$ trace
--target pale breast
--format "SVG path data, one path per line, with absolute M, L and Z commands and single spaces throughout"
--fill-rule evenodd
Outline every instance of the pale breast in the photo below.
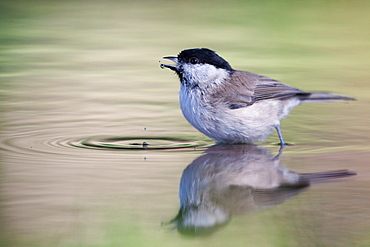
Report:
M 183 89 L 179 91 L 180 102 L 180 106 L 183 114 L 187 121 L 193 125 L 197 129 L 207 135 L 211 134 L 206 130 L 208 125 L 208 129 L 212 128 L 215 115 L 213 114 L 209 104 L 206 103 L 204 99 L 200 90 L 193 89 Z
M 215 102 L 218 104 L 211 104 L 209 94 L 206 98 L 199 88 L 192 89 L 183 85 L 179 93 L 180 99 L 180 105 L 184 116 L 195 128 L 204 134 L 218 142 L 227 143 L 251 143 L 265 140 L 272 131 L 289 112 L 289 111 L 300 103 L 299 99 L 295 98 L 284 100 L 269 99 L 257 102 L 251 105 L 235 109 L 230 109 L 226 103 L 221 101 Z

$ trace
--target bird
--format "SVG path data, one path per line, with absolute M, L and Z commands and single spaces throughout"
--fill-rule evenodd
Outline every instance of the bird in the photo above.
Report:
M 182 112 L 187 121 L 199 131 L 212 139 L 217 143 L 230 144 L 255 143 L 263 141 L 276 129 L 281 146 L 288 145 L 283 138 L 279 122 L 286 117 L 293 108 L 304 102 L 323 102 L 356 100 L 353 98 L 329 93 L 317 92 L 305 92 L 270 78 L 249 72 L 233 69 L 228 62 L 211 49 L 205 48 L 184 49 L 176 56 L 166 56 L 162 58 L 172 61 L 176 64 L 160 63 L 162 69 L 167 68 L 175 72 L 179 78 L 180 82 L 179 100 Z

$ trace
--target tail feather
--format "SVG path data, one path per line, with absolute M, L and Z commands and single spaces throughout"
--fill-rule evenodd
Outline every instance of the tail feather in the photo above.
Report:
M 355 98 L 339 95 L 329 93 L 313 92 L 303 97 L 302 98 L 303 101 L 308 103 L 325 102 L 329 102 L 348 101 L 352 101 L 356 100 Z
M 333 179 L 342 178 L 356 175 L 356 173 L 351 171 L 345 170 L 338 170 L 334 171 L 331 171 L 315 173 L 304 173 L 300 174 L 300 181 L 303 182 L 309 182 L 307 183 L 315 182 L 319 182 L 328 180 Z

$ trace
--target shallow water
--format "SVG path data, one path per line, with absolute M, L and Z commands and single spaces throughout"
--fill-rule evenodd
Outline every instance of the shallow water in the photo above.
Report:
M 335 246 L 370 246 L 370 183 L 369 79 L 370 51 L 368 26 L 370 22 L 368 1 L 300 3 L 280 1 L 270 2 L 214 2 L 190 1 L 182 3 L 162 1 L 149 2 L 38 2 L 17 1 L 0 4 L 0 41 L 1 155 L 0 246 L 189 246 Z M 297 107 L 281 125 L 286 141 L 296 144 L 285 148 L 279 160 L 274 158 L 279 152 L 276 134 L 257 146 L 238 146 L 229 152 L 212 146 L 213 142 L 192 128 L 181 115 L 177 100 L 178 82 L 172 72 L 160 69 L 158 60 L 167 55 L 176 55 L 182 48 L 209 47 L 228 60 L 234 68 L 250 71 L 271 77 L 307 91 L 326 91 L 356 97 L 358 101 L 347 104 L 308 104 Z M 314 182 L 308 187 L 302 184 L 284 189 L 278 188 L 275 173 L 280 169 L 302 173 L 344 170 L 356 172 L 356 176 Z M 179 191 L 183 207 L 187 198 L 210 197 L 217 220 L 207 211 L 198 218 L 203 227 L 186 227 L 186 217 L 176 217 L 180 209 Z M 209 172 L 218 176 L 217 183 L 206 183 L 201 172 L 187 173 L 194 168 L 206 165 L 212 168 Z M 256 164 L 255 160 L 260 160 L 267 173 L 256 173 L 248 164 Z M 199 187 L 180 187 L 180 181 L 205 182 Z M 266 181 L 275 181 L 275 187 L 263 188 Z M 243 176 L 234 169 L 257 176 Z

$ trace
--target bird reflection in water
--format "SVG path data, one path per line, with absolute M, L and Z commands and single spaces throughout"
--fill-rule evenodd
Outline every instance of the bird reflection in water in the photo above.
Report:
M 273 207 L 296 195 L 301 192 L 313 182 L 325 181 L 325 180 L 350 176 L 356 174 L 345 170 L 302 174 L 294 172 L 280 165 L 280 157 L 282 150 L 275 157 L 264 146 L 248 145 L 219 145 L 213 146 L 206 150 L 206 154 L 195 159 L 183 172 L 181 179 L 179 192 L 180 202 L 180 209 L 176 217 L 171 221 L 180 233 L 188 235 L 208 235 L 225 225 L 235 215 L 240 215 Z

